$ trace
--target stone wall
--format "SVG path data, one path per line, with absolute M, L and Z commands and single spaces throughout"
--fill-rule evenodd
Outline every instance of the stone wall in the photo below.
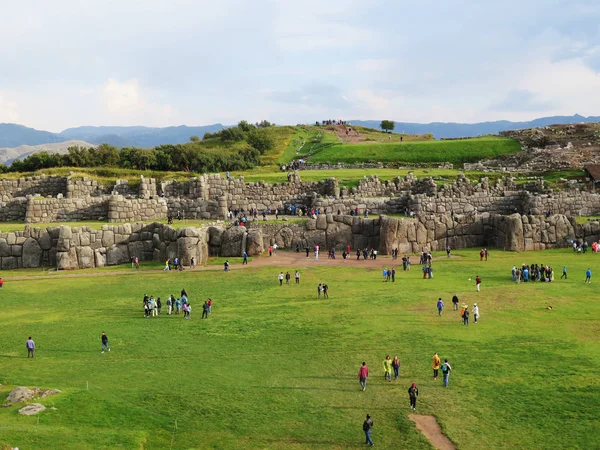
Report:
M 17 180 L 0 180 L 0 196 L 4 202 L 14 197 L 25 197 L 29 195 L 40 195 L 45 197 L 49 196 L 54 197 L 60 194 L 66 194 L 67 177 L 49 176 L 41 175 L 43 176 L 21 178 Z
M 126 198 L 120 195 L 110 195 L 107 201 L 107 213 L 109 222 L 146 221 L 157 220 L 166 218 L 168 209 L 166 200 L 161 198 L 138 198 L 134 199 Z
M 108 205 L 106 197 L 86 197 L 82 198 L 66 198 L 38 199 L 28 198 L 25 214 L 25 223 L 31 223 L 66 222 L 88 220 L 103 220 L 107 218 L 108 210 Z

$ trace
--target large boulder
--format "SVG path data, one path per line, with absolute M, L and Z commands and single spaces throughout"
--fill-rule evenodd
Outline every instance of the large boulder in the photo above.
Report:
M 10 245 L 8 245 L 7 240 L 3 238 L 0 238 L 0 257 L 4 257 L 11 256 L 12 253 Z
M 197 260 L 198 258 L 198 237 L 180 237 L 177 241 L 177 253 L 183 264 L 190 265 L 192 256 Z
M 47 409 L 42 404 L 36 403 L 32 403 L 18 410 L 19 415 L 24 415 L 28 416 L 35 415 Z
M 86 268 L 92 268 L 95 266 L 95 262 L 94 251 L 88 246 L 83 247 L 78 247 L 77 252 L 79 268 L 85 269 Z
M 220 255 L 226 257 L 240 257 L 245 249 L 243 248 L 244 238 L 247 231 L 245 227 L 237 226 L 232 226 L 225 231 L 222 236 L 221 241 Z
M 48 250 L 53 247 L 52 246 L 52 238 L 50 235 L 47 231 L 41 231 L 39 237 L 38 242 L 42 250 Z
M 6 399 L 6 403 L 13 404 L 27 401 L 31 399 L 36 395 L 37 391 L 24 386 L 20 386 L 14 388 L 8 395 Z
M 36 240 L 32 238 L 27 238 L 22 247 L 22 264 L 24 268 L 35 268 L 39 267 L 41 263 L 42 255 L 43 251 L 39 244 Z
M 398 242 L 397 234 L 400 220 L 399 219 L 389 218 L 382 215 L 380 222 L 381 222 L 380 233 L 380 239 L 379 252 L 382 254 L 391 254 L 391 251 L 397 248 Z
M 257 256 L 264 252 L 264 247 L 263 236 L 262 232 L 259 228 L 258 230 L 252 230 L 248 232 L 247 243 L 247 251 L 248 255 L 253 256 Z
M 281 248 L 286 248 L 288 249 L 292 247 L 292 243 L 294 239 L 294 233 L 292 229 L 288 227 L 286 227 L 279 230 L 275 236 L 275 243 Z
M 56 262 L 57 270 L 70 270 L 79 268 L 78 262 L 76 248 L 72 247 L 67 251 L 57 251 L 56 256 Z
M 327 248 L 340 248 L 344 249 L 348 246 L 352 246 L 352 227 L 348 225 L 341 223 L 330 223 L 326 231 L 326 236 Z
M 114 246 L 107 250 L 106 257 L 106 265 L 117 265 L 128 261 L 128 255 L 123 250 L 123 246 Z
M 520 214 L 516 213 L 506 217 L 505 242 L 505 250 L 510 251 L 515 251 L 520 252 L 525 250 L 524 230 L 522 218 Z
M 96 267 L 102 267 L 106 266 L 107 260 L 106 254 L 106 250 L 103 246 L 99 248 L 94 250 L 94 254 L 95 264 Z

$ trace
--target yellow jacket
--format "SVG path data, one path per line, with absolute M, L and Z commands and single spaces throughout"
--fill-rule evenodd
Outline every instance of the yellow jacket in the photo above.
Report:
M 435 355 L 432 358 L 432 368 L 435 370 L 439 370 L 441 363 L 439 356 Z
M 384 371 L 386 373 L 391 373 L 392 371 L 392 360 L 390 359 L 385 359 L 383 363 Z

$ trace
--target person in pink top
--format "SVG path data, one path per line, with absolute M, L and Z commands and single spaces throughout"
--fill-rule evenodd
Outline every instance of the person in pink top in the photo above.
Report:
M 368 375 L 368 367 L 366 366 L 366 362 L 363 362 L 358 374 L 359 381 L 363 392 L 364 390 L 365 392 Z

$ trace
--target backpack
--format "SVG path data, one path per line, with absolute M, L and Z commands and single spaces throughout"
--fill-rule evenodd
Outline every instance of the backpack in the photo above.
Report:
M 366 419 L 363 424 L 363 431 L 368 431 L 370 427 L 368 422 Z
M 442 372 L 445 374 L 449 372 L 449 370 L 448 365 L 444 363 L 442 366 Z

